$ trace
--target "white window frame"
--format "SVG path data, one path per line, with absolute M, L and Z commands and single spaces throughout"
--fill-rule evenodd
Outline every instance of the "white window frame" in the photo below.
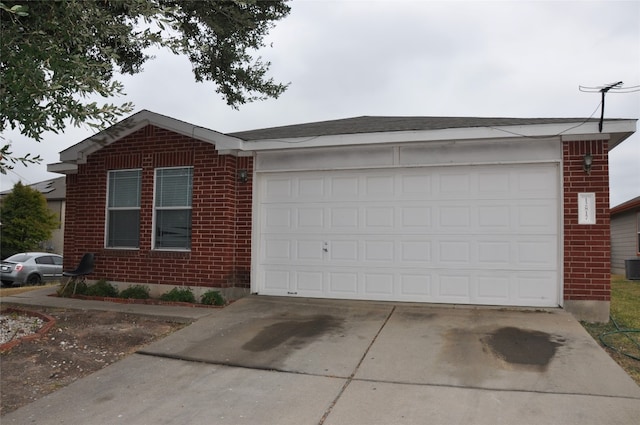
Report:
M 157 229 L 156 228 L 158 211 L 192 211 L 193 185 L 193 166 L 178 166 L 176 167 L 159 167 L 154 170 L 153 214 L 152 223 L 152 250 L 161 251 L 176 251 L 191 252 L 192 233 L 192 229 L 191 225 L 192 221 L 192 215 L 190 219 L 190 230 L 188 238 L 188 247 L 157 247 L 158 239 L 156 233 Z M 181 206 L 157 206 L 158 194 L 158 175 L 160 170 L 170 170 L 173 169 L 191 169 L 191 177 L 190 186 L 191 195 L 189 198 L 189 205 Z
M 136 168 L 134 169 L 125 169 L 109 170 L 107 173 L 107 187 L 105 213 L 104 248 L 109 249 L 140 250 L 141 237 L 140 230 L 140 222 L 138 222 L 138 243 L 136 247 L 128 246 L 110 245 L 109 235 L 110 223 L 110 211 L 129 211 L 138 210 L 138 219 L 140 220 L 142 181 L 142 168 Z M 111 175 L 115 173 L 128 172 L 139 172 L 138 207 L 110 207 Z

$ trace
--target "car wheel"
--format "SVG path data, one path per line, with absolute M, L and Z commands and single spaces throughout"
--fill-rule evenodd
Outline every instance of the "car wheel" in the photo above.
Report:
M 29 285 L 40 285 L 42 282 L 42 280 L 40 276 L 36 274 L 31 274 L 33 275 L 29 275 L 26 282 Z

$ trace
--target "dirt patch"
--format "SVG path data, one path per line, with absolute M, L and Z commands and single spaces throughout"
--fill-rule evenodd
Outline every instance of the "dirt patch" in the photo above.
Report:
M 185 324 L 142 316 L 115 312 L 38 308 L 38 312 L 53 316 L 56 320 L 55 326 L 44 336 L 35 340 L 25 341 L 0 357 L 1 386 L 0 391 L 0 415 L 4 415 L 20 407 L 36 400 L 121 359 L 153 341 L 169 334 L 185 326 Z

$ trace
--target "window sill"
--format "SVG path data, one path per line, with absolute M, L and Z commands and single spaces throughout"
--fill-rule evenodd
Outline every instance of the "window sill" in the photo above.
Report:
M 149 251 L 150 257 L 161 257 L 182 258 L 190 258 L 191 250 L 160 250 L 156 249 Z

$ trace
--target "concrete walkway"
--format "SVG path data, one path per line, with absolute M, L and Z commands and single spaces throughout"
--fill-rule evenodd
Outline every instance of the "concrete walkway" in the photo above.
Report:
M 286 298 L 256 297 L 251 295 L 222 310 L 209 311 L 191 325 L 98 372 L 2 418 L 2 423 L 75 424 L 467 424 L 633 424 L 640 416 L 640 389 L 608 355 L 600 348 L 573 317 L 562 310 L 520 310 Z

